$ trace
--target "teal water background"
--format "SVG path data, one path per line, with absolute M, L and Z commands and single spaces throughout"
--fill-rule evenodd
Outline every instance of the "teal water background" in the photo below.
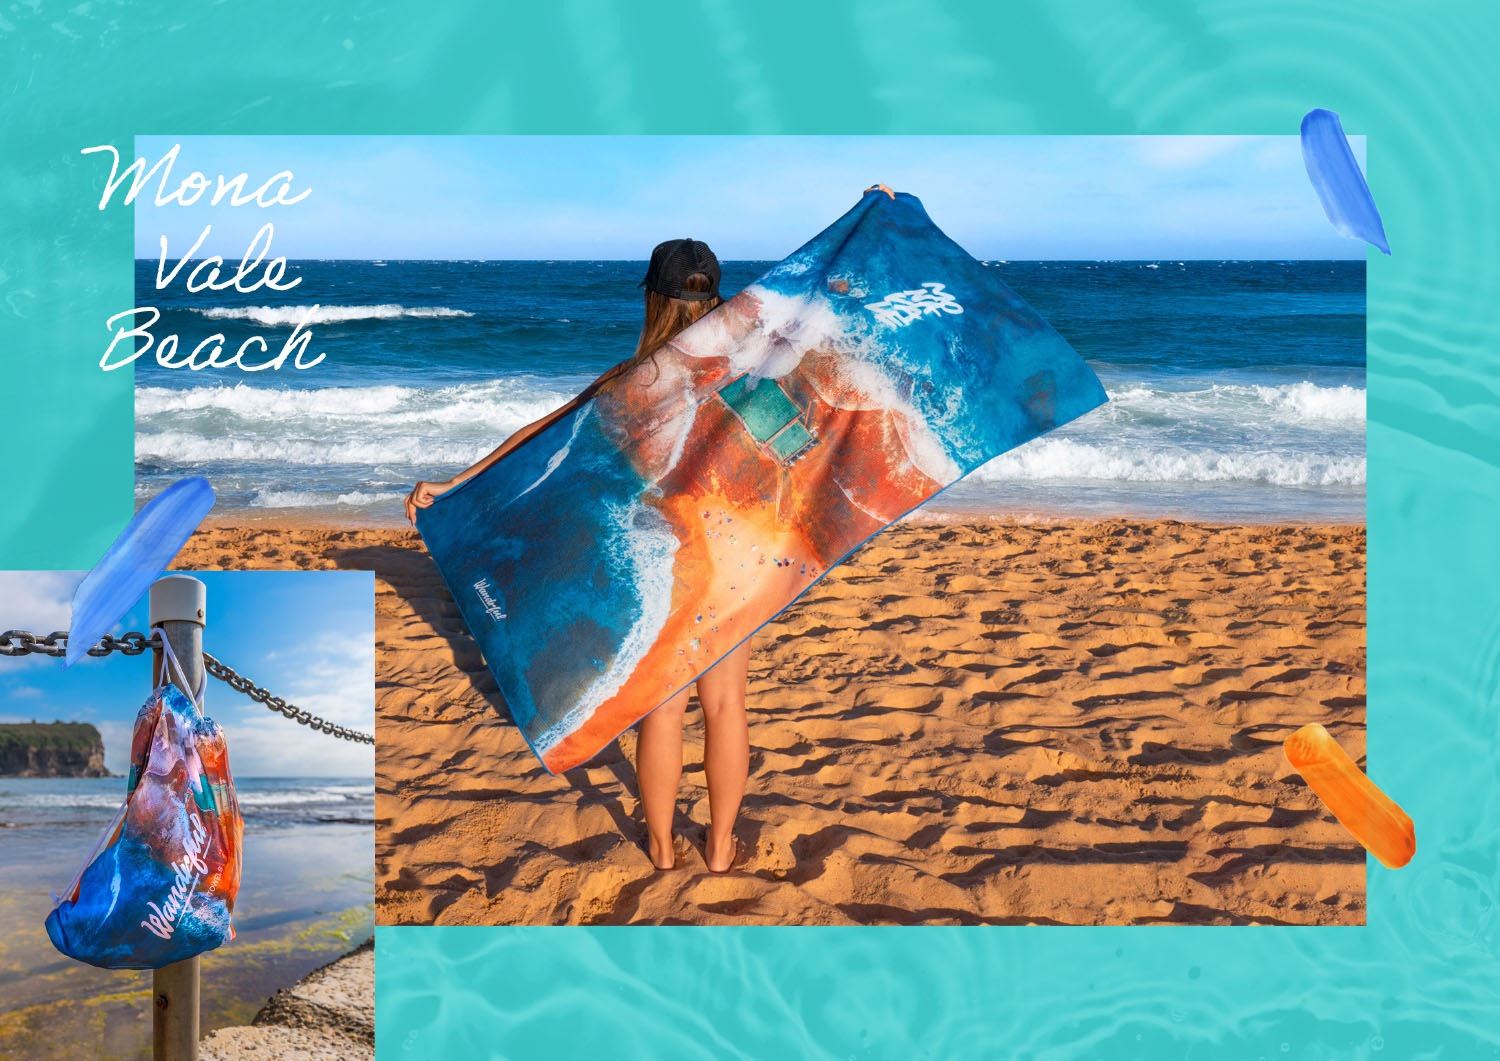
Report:
M 1492 3 L 1234 2 L 1147 6 L 1111 2 L 1009 5 L 861 3 L 681 3 L 664 23 L 617 4 L 577 1 L 522 7 L 442 2 L 342 16 L 311 4 L 268 2 L 165 16 L 138 4 L 4 9 L 0 29 L 9 56 L 0 190 L 10 234 L 0 244 L 0 341 L 10 370 L 0 407 L 16 456 L 0 462 L 0 566 L 79 569 L 99 555 L 132 511 L 131 375 L 97 372 L 106 316 L 132 306 L 130 213 L 96 210 L 98 171 L 78 149 L 143 133 L 840 133 L 1291 133 L 1312 106 L 1337 110 L 1348 133 L 1367 135 L 1368 175 L 1394 253 L 1368 259 L 1369 772 L 1415 819 L 1418 855 L 1403 871 L 1369 867 L 1366 928 L 958 929 L 379 929 L 379 1050 L 382 1057 L 1486 1057 L 1500 1052 L 1500 801 L 1496 681 L 1500 676 L 1500 407 L 1496 245 L 1500 12 Z

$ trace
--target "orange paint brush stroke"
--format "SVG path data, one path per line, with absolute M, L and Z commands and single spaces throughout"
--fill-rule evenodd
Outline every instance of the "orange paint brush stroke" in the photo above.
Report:
M 1414 826 L 1409 816 L 1365 775 L 1322 725 L 1314 723 L 1302 727 L 1284 742 L 1284 751 L 1287 759 L 1334 815 L 1366 849 L 1388 868 L 1395 869 L 1406 865 L 1415 853 Z

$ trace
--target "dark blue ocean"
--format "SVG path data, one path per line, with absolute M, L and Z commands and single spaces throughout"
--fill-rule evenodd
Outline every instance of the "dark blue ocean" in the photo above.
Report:
M 178 334 L 184 353 L 217 332 L 230 352 L 257 334 L 278 351 L 299 320 L 311 331 L 310 353 L 327 357 L 307 371 L 166 370 L 148 353 L 136 361 L 137 493 L 142 500 L 184 475 L 205 475 L 215 485 L 220 514 L 236 509 L 268 514 L 312 510 L 346 520 L 400 522 L 400 500 L 416 478 L 443 479 L 485 454 L 511 432 L 561 404 L 599 373 L 632 352 L 641 322 L 640 262 L 302 261 L 291 263 L 302 284 L 288 293 L 154 290 L 155 260 L 136 262 L 137 304 L 162 310 L 152 335 Z M 1363 520 L 1365 476 L 1365 265 L 1359 261 L 990 262 L 1005 281 L 1043 314 L 1095 368 L 1112 399 L 1105 407 L 989 463 L 931 504 L 930 515 L 1139 515 L 1228 521 Z M 728 262 L 722 285 L 726 295 L 749 283 L 773 263 Z

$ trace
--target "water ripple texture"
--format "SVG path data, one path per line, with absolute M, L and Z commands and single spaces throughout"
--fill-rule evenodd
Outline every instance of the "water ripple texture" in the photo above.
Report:
M 0 528 L 0 553 L 8 567 L 84 567 L 129 514 L 133 391 L 125 373 L 95 373 L 105 318 L 131 305 L 130 214 L 97 211 L 97 171 L 80 163 L 79 147 L 145 130 L 227 134 L 851 133 L 1292 134 L 1309 108 L 1327 106 L 1366 144 L 1367 170 L 1395 256 L 1368 260 L 1365 403 L 1369 550 L 1368 770 L 1415 821 L 1422 847 L 1404 870 L 1368 869 L 1368 925 L 1356 928 L 678 928 L 378 929 L 378 1038 L 381 1057 L 1234 1058 L 1495 1057 L 1500 1051 L 1500 801 L 1496 794 L 1500 573 L 1500 344 L 1497 163 L 1500 159 L 1500 7 L 1488 0 L 1417 4 L 1404 0 L 1205 0 L 1189 5 L 1117 0 L 999 4 L 688 0 L 663 18 L 592 0 L 514 6 L 430 0 L 417 11 L 380 7 L 333 19 L 323 5 L 269 0 L 218 6 L 166 25 L 142 6 L 12 4 L 0 16 L 7 51 L 6 150 L 0 154 L 0 185 L 18 223 L 0 246 L 0 328 L 18 371 L 0 391 L 0 414 L 26 450 L 0 477 L 10 516 Z M 681 194 L 705 211 L 724 210 L 709 176 Z M 238 416 L 235 394 L 199 395 L 205 416 Z M 363 396 L 421 420 L 444 406 L 409 406 L 397 394 Z M 472 318 L 400 318 L 395 323 L 450 327 Z M 409 298 L 403 309 L 464 307 Z
M 720 131 L 863 131 L 1011 133 L 1291 133 L 1312 106 L 1330 106 L 1366 144 L 1368 168 L 1397 256 L 1368 263 L 1367 489 L 1370 542 L 1368 769 L 1415 820 L 1423 842 L 1411 865 L 1395 873 L 1370 863 L 1368 924 L 1363 928 L 817 929 L 380 929 L 382 1056 L 589 1056 L 882 1058 L 886 1057 L 1329 1058 L 1494 1056 L 1500 1051 L 1499 800 L 1496 796 L 1500 559 L 1492 538 L 1500 520 L 1500 318 L 1487 310 L 1497 286 L 1495 160 L 1500 159 L 1499 84 L 1485 72 L 1500 46 L 1500 13 L 1487 5 L 1362 5 L 1251 0 L 1172 7 L 1095 3 L 974 8 L 948 1 L 913 9 L 878 3 L 805 14 L 802 40 L 843 41 L 786 87 L 770 23 L 731 20 L 718 4 L 707 93 L 722 101 Z M 625 57 L 647 40 L 618 25 L 625 43 L 593 41 L 580 51 L 614 58 L 591 77 L 627 82 L 606 122 L 650 130 L 654 81 Z M 1361 415 L 1354 396 L 1333 392 L 1219 392 L 1212 401 L 1255 403 L 1333 423 Z M 580 38 L 605 33 L 573 20 L 557 29 Z M 1366 469 L 1330 464 L 1316 475 L 1356 477 Z

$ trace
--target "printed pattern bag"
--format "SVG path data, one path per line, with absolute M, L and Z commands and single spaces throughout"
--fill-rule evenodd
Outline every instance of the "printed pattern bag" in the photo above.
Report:
M 126 799 L 78 875 L 56 902 L 45 926 L 54 945 L 66 955 L 100 968 L 156 969 L 215 948 L 234 937 L 231 916 L 239 884 L 243 825 L 228 765 L 223 728 L 202 713 L 203 687 L 192 700 L 169 682 L 162 683 L 139 711 L 134 728 Z M 164 654 L 182 689 L 189 687 L 163 633 Z

